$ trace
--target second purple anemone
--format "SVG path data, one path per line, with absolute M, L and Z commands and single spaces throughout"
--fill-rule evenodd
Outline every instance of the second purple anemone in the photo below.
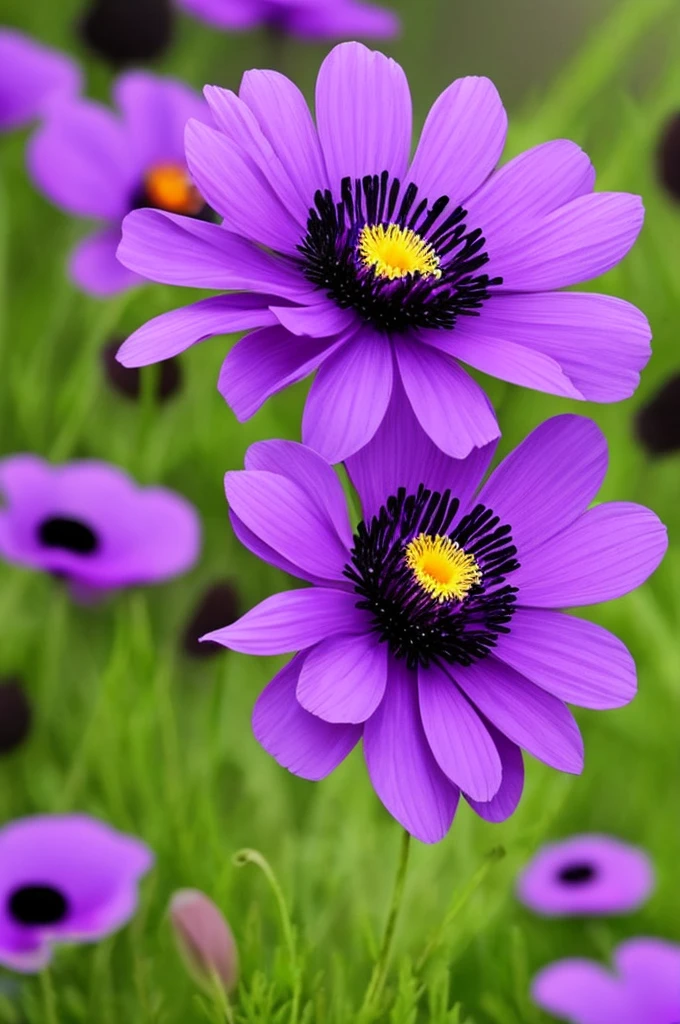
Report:
M 123 217 L 133 209 L 147 207 L 184 214 L 188 219 L 209 217 L 213 215 L 190 178 L 184 152 L 184 130 L 188 119 L 211 120 L 205 102 L 184 83 L 133 70 L 120 76 L 114 86 L 114 98 L 120 114 L 86 98 L 57 103 L 28 146 L 28 169 L 34 183 L 54 204 L 71 214 L 104 222 L 105 226 L 79 243 L 70 257 L 70 276 L 82 290 L 102 297 L 113 294 L 140 282 L 140 277 L 118 262 L 116 255 Z
M 622 642 L 599 626 L 557 610 L 611 600 L 639 586 L 660 563 L 667 544 L 666 530 L 654 513 L 639 505 L 616 502 L 588 508 L 601 486 L 607 468 L 607 442 L 589 419 L 566 414 L 543 423 L 481 483 L 495 445 L 474 450 L 465 461 L 448 458 L 418 427 L 406 398 L 397 393 L 373 441 L 346 463 L 361 503 L 360 523 L 351 526 L 342 485 L 329 464 L 309 448 L 287 441 L 258 442 L 248 450 L 245 470 L 226 474 L 226 490 L 234 532 L 252 552 L 311 585 L 270 597 L 232 624 L 205 637 L 241 652 L 260 655 L 296 653 L 258 698 L 253 721 L 256 738 L 280 764 L 304 778 L 318 780 L 333 770 L 362 738 L 368 773 L 381 802 L 406 829 L 426 843 L 442 839 L 452 822 L 461 792 L 482 818 L 503 821 L 517 807 L 523 784 L 522 748 L 558 770 L 579 774 L 583 765 L 583 740 L 566 703 L 602 710 L 630 702 L 636 690 L 636 666 Z
M 13 29 L 1 28 L 0 33 L 0 131 L 22 127 L 48 112 L 52 104 L 60 99 L 76 96 L 81 87 L 82 76 L 75 62 L 66 55 L 45 46 L 36 40 Z
M 641 850 L 608 835 L 589 834 L 576 836 L 544 846 L 524 869 L 518 880 L 517 889 L 519 899 L 537 913 L 550 916 L 621 914 L 636 909 L 646 901 L 654 887 L 654 875 L 649 857 Z
M 375 38 L 390 38 L 398 32 L 399 24 L 397 16 L 387 9 L 355 0 L 179 0 L 180 6 L 197 17 L 229 31 L 242 31 L 261 26 L 289 35 L 310 39 Z
M 617 264 L 634 244 L 644 218 L 641 200 L 632 194 L 594 192 L 595 173 L 587 154 L 564 139 L 537 146 L 496 169 L 505 144 L 507 118 L 495 86 L 485 78 L 460 78 L 443 92 L 430 111 L 413 158 L 411 97 L 404 72 L 396 62 L 355 42 L 337 46 L 321 65 L 316 88 L 316 125 L 300 90 L 284 76 L 264 69 L 246 72 L 238 94 L 210 86 L 205 91 L 217 128 L 191 121 L 186 134 L 187 164 L 200 193 L 224 219 L 222 227 L 159 211 L 136 211 L 126 218 L 118 257 L 132 271 L 161 283 L 233 291 L 160 316 L 139 329 L 122 347 L 118 358 L 131 367 L 159 361 L 211 336 L 252 330 L 229 351 L 220 375 L 218 388 L 240 421 L 248 418 L 273 394 L 316 371 L 303 414 L 302 440 L 334 464 L 359 450 L 375 434 L 385 414 L 395 382 L 400 380 L 420 425 L 440 449 L 458 459 L 497 438 L 500 430 L 485 394 L 460 363 L 509 382 L 569 398 L 612 403 L 633 394 L 650 353 L 648 324 L 641 312 L 625 301 L 598 294 L 557 291 L 600 275 Z
M 75 596 L 85 597 L 131 585 L 157 582 L 190 570 L 199 556 L 201 535 L 200 520 L 194 507 L 182 496 L 160 487 L 141 488 L 118 467 L 86 459 L 56 467 L 33 455 L 13 455 L 0 462 L 0 559 L 32 567 L 67 579 Z

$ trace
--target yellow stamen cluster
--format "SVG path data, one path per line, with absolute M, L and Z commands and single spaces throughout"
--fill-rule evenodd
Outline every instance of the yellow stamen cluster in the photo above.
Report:
M 373 267 L 377 276 L 394 280 L 419 273 L 422 277 L 441 278 L 440 262 L 434 247 L 423 239 L 411 229 L 392 223 L 386 226 L 381 224 L 364 226 L 359 234 L 358 247 L 359 256 L 366 266 Z
M 405 558 L 407 566 L 411 569 L 416 580 L 425 592 L 441 603 L 454 598 L 461 601 L 466 597 L 473 585 L 481 583 L 482 573 L 474 556 L 466 552 L 455 542 L 448 537 L 438 535 L 434 537 L 421 533 L 406 545 Z
M 171 163 L 154 166 L 145 176 L 145 188 L 147 197 L 158 208 L 172 212 L 190 215 L 198 214 L 204 206 L 202 197 L 191 181 L 185 167 Z

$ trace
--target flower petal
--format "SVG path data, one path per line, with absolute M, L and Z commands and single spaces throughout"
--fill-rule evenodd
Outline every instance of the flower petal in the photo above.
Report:
M 364 752 L 369 775 L 377 795 L 390 813 L 406 830 L 424 843 L 434 843 L 443 838 L 451 826 L 459 798 L 459 791 L 446 777 L 437 764 L 431 752 L 423 729 L 418 706 L 417 683 L 415 674 L 408 670 L 403 660 L 390 659 L 388 682 L 384 698 L 378 709 L 364 725 Z
M 148 170 L 155 164 L 170 162 L 185 166 L 184 133 L 186 124 L 191 117 L 207 122 L 211 121 L 208 108 L 201 96 L 183 82 L 163 77 L 141 70 L 131 70 L 120 75 L 113 85 L 113 97 L 123 116 L 130 150 L 134 153 L 139 164 Z
M 503 822 L 512 815 L 518 806 L 524 788 L 524 766 L 522 753 L 519 747 L 513 743 L 487 721 L 487 727 L 494 741 L 502 763 L 502 780 L 498 791 L 490 801 L 483 802 L 477 801 L 464 794 L 467 801 L 473 810 L 485 820 L 495 823 Z
M 76 63 L 68 56 L 43 45 L 31 37 L 20 32 L 3 26 L 0 30 L 0 66 L 4 69 L 0 83 L 0 130 L 17 128 L 48 112 L 52 103 L 77 94 L 82 86 L 82 74 Z
M 275 760 L 294 774 L 312 781 L 318 781 L 334 770 L 352 750 L 361 736 L 361 727 L 352 725 L 332 725 L 310 714 L 301 707 L 295 696 L 295 688 L 304 657 L 297 656 L 279 672 L 260 695 L 254 707 L 252 724 L 255 738 Z
M 305 3 L 287 7 L 288 12 L 288 32 L 312 40 L 325 39 L 391 38 L 399 31 L 399 20 L 396 13 L 361 1 L 361 3 L 350 2 L 327 4 Z
M 313 305 L 297 306 L 273 306 L 272 311 L 278 320 L 288 331 L 297 336 L 307 336 L 315 338 L 329 337 L 343 334 L 347 334 L 357 327 L 357 317 L 354 311 L 340 308 L 330 301 L 322 301 Z
M 120 239 L 120 229 L 117 227 L 110 230 L 101 231 L 87 237 L 77 244 L 71 255 L 69 262 L 69 272 L 73 281 L 82 291 L 101 297 L 113 295 L 127 288 L 146 283 L 142 278 L 119 262 L 116 256 L 116 252 Z
M 490 800 L 500 788 L 502 773 L 501 760 L 494 742 L 476 710 L 468 702 L 446 672 L 433 663 L 427 668 L 418 670 L 418 688 L 420 712 L 427 741 L 440 768 L 453 783 L 470 796 L 481 801 Z
M 649 509 L 632 503 L 612 502 L 590 509 L 565 529 L 535 550 L 513 575 L 512 583 L 520 589 L 518 600 L 522 605 L 559 608 L 592 604 L 617 598 L 641 585 L 659 566 L 667 547 L 667 530 L 656 515 Z
M 338 633 L 363 633 L 366 626 L 365 618 L 356 606 L 355 594 L 326 587 L 311 587 L 306 589 L 281 592 L 266 599 L 229 626 L 209 633 L 201 639 L 215 642 L 242 653 L 263 655 L 287 653 L 302 650 Z
M 373 632 L 361 635 L 330 637 L 310 651 L 301 670 L 296 692 L 299 702 L 308 711 L 330 723 L 363 723 L 376 711 L 384 695 L 387 679 L 388 648 Z
M 499 635 L 493 655 L 527 677 L 532 682 L 564 701 L 579 706 L 597 709 L 619 708 L 633 700 L 637 687 L 635 664 L 627 648 L 618 638 L 596 624 L 558 612 L 519 607 L 513 616 L 509 633 Z
M 631 1019 L 629 1015 L 629 998 L 624 987 L 607 971 L 600 965 L 588 960 L 573 958 L 556 962 L 542 969 L 534 979 L 532 986 L 532 998 L 538 1006 L 550 1013 L 583 1024 L 620 1024 Z
M 388 170 L 391 176 L 402 179 L 407 167 L 411 142 L 412 124 L 411 100 L 407 79 L 402 69 L 395 61 L 356 42 L 349 42 L 335 47 L 321 65 L 316 85 L 316 113 L 318 130 L 331 188 L 337 194 L 344 176 L 354 179 Z

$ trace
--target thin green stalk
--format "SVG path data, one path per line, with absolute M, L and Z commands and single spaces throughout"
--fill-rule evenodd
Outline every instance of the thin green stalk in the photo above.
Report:
M 59 1019 L 56 1004 L 56 996 L 49 969 L 41 971 L 40 978 L 40 982 L 43 999 L 45 1016 L 44 1019 L 44 1024 L 59 1024 Z

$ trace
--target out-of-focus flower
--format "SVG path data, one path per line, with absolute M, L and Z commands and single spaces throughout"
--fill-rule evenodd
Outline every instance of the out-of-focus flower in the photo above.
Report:
M 635 424 L 637 437 L 641 445 L 653 456 L 669 454 L 680 450 L 680 373 L 676 373 L 665 382 L 651 399 L 638 411 Z
M 41 970 L 50 961 L 53 945 L 58 942 L 94 942 L 117 930 L 133 916 L 138 902 L 138 882 L 154 863 L 152 853 L 140 839 L 119 833 L 98 820 L 82 815 L 43 815 L 17 820 L 0 829 L 0 963 L 15 970 L 29 973 Z
M 654 938 L 633 938 L 619 945 L 614 954 L 614 972 L 589 959 L 566 959 L 547 966 L 533 979 L 532 998 L 541 1008 L 572 1024 L 677 1024 L 680 1020 L 680 946 Z
M 121 342 L 113 340 L 102 349 L 102 362 L 107 381 L 114 390 L 127 398 L 136 399 L 140 397 L 141 391 L 141 374 L 139 368 L 130 368 L 123 366 L 116 358 L 116 354 Z M 181 390 L 182 378 L 182 371 L 179 359 L 171 358 L 160 363 L 155 383 L 155 399 L 160 402 L 164 402 L 173 397 Z
M 24 687 L 19 679 L 13 678 L 0 679 L 0 754 L 4 755 L 19 747 L 25 740 L 30 732 L 32 721 L 32 709 Z
M 229 993 L 235 988 L 238 980 L 238 952 L 231 929 L 217 906 L 201 891 L 192 888 L 176 891 L 170 902 L 169 913 L 179 949 L 193 977 L 203 986 L 211 988 L 216 980 Z
M 52 103 L 61 98 L 73 96 L 79 92 L 82 80 L 81 72 L 75 62 L 64 54 L 47 47 L 22 33 L 8 28 L 0 28 L 0 131 L 20 127 L 47 113 Z
M 152 60 L 163 55 L 173 39 L 175 20 L 175 10 L 171 0 L 90 0 L 90 4 L 80 23 L 80 33 L 85 43 L 96 53 L 116 68 Z
M 279 763 L 301 777 L 317 780 L 332 772 L 362 738 L 370 780 L 386 808 L 411 833 L 427 843 L 441 839 L 451 825 L 461 791 L 478 814 L 493 822 L 513 813 L 523 788 L 522 748 L 558 770 L 579 774 L 583 763 L 583 740 L 566 703 L 597 709 L 617 708 L 631 700 L 636 690 L 635 664 L 623 643 L 601 627 L 558 610 L 613 599 L 639 586 L 657 567 L 667 547 L 666 530 L 654 513 L 639 505 L 616 502 L 588 508 L 604 480 L 608 459 L 605 439 L 592 420 L 566 414 L 543 423 L 479 487 L 496 446 L 475 449 L 466 460 L 450 459 L 420 430 L 407 399 L 398 391 L 374 440 L 345 464 L 361 501 L 362 520 L 353 533 L 340 480 L 320 455 L 294 442 L 264 441 L 249 448 L 244 471 L 227 473 L 225 486 L 236 536 L 255 554 L 312 585 L 268 598 L 231 625 L 206 637 L 240 652 L 263 655 L 297 652 L 257 699 L 253 721 L 256 738 Z
M 434 102 L 411 160 L 412 114 L 408 82 L 399 64 L 354 42 L 336 47 L 321 66 L 316 89 L 316 127 L 301 92 L 286 77 L 271 71 L 252 70 L 244 76 L 239 95 L 211 86 L 205 90 L 218 130 L 193 121 L 187 126 L 186 153 L 191 175 L 204 198 L 224 219 L 223 226 L 201 224 L 160 211 L 135 211 L 125 221 L 119 259 L 132 270 L 155 281 L 245 293 L 219 296 L 160 316 L 139 329 L 122 347 L 118 358 L 129 367 L 158 361 L 210 336 L 257 328 L 234 346 L 224 362 L 217 387 L 240 421 L 249 418 L 271 395 L 317 370 L 302 420 L 302 440 L 333 464 L 355 453 L 374 436 L 385 415 L 395 381 L 401 381 L 417 420 L 438 448 L 457 459 L 499 437 L 499 427 L 485 393 L 460 364 L 533 389 L 572 398 L 611 403 L 633 394 L 650 353 L 647 318 L 628 302 L 599 294 L 555 291 L 602 274 L 623 259 L 637 237 L 644 217 L 640 197 L 621 193 L 594 193 L 594 169 L 576 144 L 562 139 L 533 148 L 495 171 L 505 143 L 507 118 L 495 86 L 484 77 L 457 80 Z
M 239 614 L 239 602 L 238 591 L 232 582 L 224 581 L 210 586 L 202 596 L 184 632 L 183 643 L 184 651 L 192 657 L 209 658 L 222 651 L 220 645 L 209 642 L 200 642 L 201 638 L 207 633 L 234 622 Z
M 659 177 L 664 187 L 674 199 L 680 201 L 680 113 L 676 113 L 667 122 L 660 137 L 657 156 Z
M 162 581 L 186 571 L 194 565 L 200 550 L 200 520 L 194 507 L 182 496 L 160 487 L 141 488 L 117 466 L 86 459 L 55 467 L 33 455 L 15 455 L 0 461 L 0 495 L 6 503 L 0 507 L 0 557 L 66 578 L 77 592 L 100 592 L 132 585 Z
M 106 227 L 82 241 L 71 254 L 70 273 L 77 286 L 92 294 L 106 296 L 139 282 L 140 278 L 116 260 L 122 218 L 131 210 L 146 206 L 200 219 L 212 215 L 189 176 L 184 155 L 184 129 L 189 118 L 210 119 L 205 102 L 184 83 L 133 70 L 118 77 L 113 94 L 121 115 L 98 103 L 83 99 L 57 104 L 28 145 L 28 168 L 35 185 L 55 204 L 73 215 L 106 221 Z
M 279 32 L 311 39 L 391 38 L 399 32 L 399 20 L 394 13 L 382 7 L 356 0 L 179 0 L 180 6 L 196 17 L 230 31 L 243 31 L 262 25 Z
M 576 836 L 544 846 L 524 869 L 518 880 L 517 892 L 520 900 L 536 912 L 545 916 L 598 915 L 626 913 L 642 905 L 653 891 L 654 875 L 649 857 L 641 850 L 610 836 L 593 834 Z

